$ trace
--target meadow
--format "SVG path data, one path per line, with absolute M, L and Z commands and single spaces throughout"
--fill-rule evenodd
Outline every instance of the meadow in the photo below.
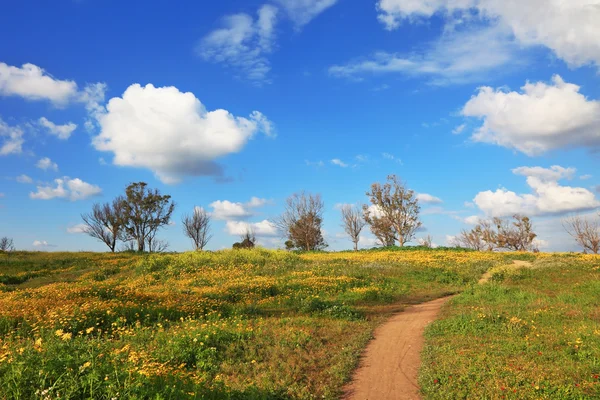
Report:
M 597 297 L 600 275 L 593 256 L 543 255 L 419 249 L 303 254 L 258 249 L 155 255 L 79 253 L 35 253 L 17 252 L 0 254 L 0 398 L 5 399 L 338 399 L 375 327 L 405 306 L 457 293 L 441 317 L 428 331 L 421 382 L 426 398 L 465 398 L 470 393 L 482 394 L 471 398 L 544 398 L 560 392 L 575 399 L 598 397 L 600 327 Z M 533 260 L 535 268 L 514 272 L 501 269 L 515 258 Z M 488 270 L 495 272 L 490 283 L 477 285 L 479 278 Z

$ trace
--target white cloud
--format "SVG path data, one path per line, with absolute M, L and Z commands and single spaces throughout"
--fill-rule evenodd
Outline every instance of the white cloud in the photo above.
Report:
M 369 248 L 374 247 L 379 245 L 378 241 L 376 238 L 367 236 L 361 236 L 363 235 L 359 236 L 359 241 L 358 243 L 360 248 Z
M 549 168 L 538 167 L 521 167 L 513 169 L 512 172 L 517 175 L 537 177 L 538 178 L 545 181 L 557 181 L 563 179 L 569 179 L 569 180 L 573 178 L 577 170 L 571 167 L 566 168 L 556 165 Z
M 439 198 L 426 193 L 417 193 L 416 197 L 417 199 L 420 203 L 429 204 L 440 204 L 444 202 Z
M 58 171 L 58 165 L 49 158 L 45 157 L 41 159 L 36 163 L 36 167 L 41 169 L 44 170 L 49 170 Z
M 389 153 L 385 152 L 383 154 L 382 152 L 382 157 L 385 159 L 394 161 L 402 165 L 403 163 L 401 159 Z
M 92 140 L 94 147 L 101 151 L 109 151 L 114 153 L 113 165 L 147 168 L 153 171 L 162 182 L 170 184 L 179 182 L 186 176 L 223 176 L 222 167 L 214 161 L 221 156 L 241 151 L 247 142 L 259 131 L 272 134 L 272 125 L 259 111 L 254 111 L 249 118 L 237 117 L 225 110 L 207 111 L 203 104 L 190 92 L 184 93 L 173 87 L 165 87 L 157 88 L 150 84 L 143 87 L 135 83 L 129 87 L 121 97 L 112 98 L 108 103 L 105 114 L 97 116 L 102 132 Z
M 275 27 L 277 20 L 277 8 L 270 5 L 263 5 L 258 11 L 258 16 L 256 20 L 250 15 L 243 13 L 228 16 L 223 19 L 223 28 L 215 30 L 203 38 L 197 47 L 197 53 L 205 60 L 224 64 L 240 71 L 246 78 L 259 84 L 268 82 L 267 76 L 271 68 L 270 63 L 266 55 L 272 52 L 275 39 Z
M 49 247 L 52 245 L 49 245 L 47 241 L 34 240 L 33 245 L 35 247 Z
M 253 222 L 235 221 L 230 220 L 226 222 L 226 232 L 231 235 L 242 235 L 249 230 L 253 231 L 257 237 L 259 236 L 266 237 L 273 237 L 278 235 L 278 231 L 276 227 L 271 221 L 265 220 L 259 222 L 251 223 Z
M 10 66 L 4 63 L 0 63 L 0 95 L 9 96 L 19 96 L 31 100 L 48 100 L 57 105 L 64 105 L 70 101 L 77 93 L 77 85 L 74 81 L 64 80 L 59 80 L 54 78 L 41 68 L 32 64 L 25 64 L 21 67 Z
M 72 234 L 86 233 L 87 226 L 84 224 L 79 224 L 75 225 L 67 227 L 67 233 Z
M 348 167 L 348 164 L 344 163 L 342 160 L 335 158 L 337 159 L 333 159 L 329 162 L 331 162 L 331 164 L 336 165 L 340 167 L 344 168 Z
M 557 148 L 580 147 L 598 147 L 600 143 L 600 101 L 588 99 L 579 92 L 580 86 L 564 82 L 557 74 L 550 85 L 543 82 L 529 83 L 522 87 L 522 92 L 508 92 L 487 87 L 480 88 L 478 93 L 467 102 L 462 111 L 463 116 L 480 118 L 484 122 L 475 132 L 472 137 L 474 141 L 491 143 L 520 151 L 532 157 Z
M 71 122 L 63 125 L 57 125 L 46 118 L 42 116 L 39 120 L 40 125 L 44 126 L 48 129 L 49 133 L 55 136 L 59 139 L 63 140 L 67 140 L 75 130 L 77 127 L 77 125 Z
M 3 138 L 0 149 L 0 156 L 4 155 L 13 154 L 20 154 L 22 151 L 22 146 L 24 142 L 22 129 L 18 127 L 13 127 L 6 124 L 0 117 L 0 138 Z
M 480 223 L 481 221 L 481 217 L 476 215 L 471 216 L 467 217 L 464 220 L 465 223 L 471 225 L 476 225 Z
M 32 178 L 24 174 L 20 175 L 21 176 L 16 177 L 16 181 L 19 183 L 29 184 L 33 182 Z
M 74 201 L 83 200 L 93 196 L 99 195 L 102 191 L 98 186 L 87 183 L 78 178 L 72 179 L 66 177 L 62 179 L 55 179 L 56 186 L 42 185 L 37 186 L 37 192 L 31 192 L 29 195 L 31 199 L 48 200 L 56 198 L 62 198 Z
M 457 135 L 462 133 L 466 127 L 466 124 L 461 124 L 453 129 L 452 132 L 453 134 Z
M 274 0 L 278 3 L 285 9 L 288 15 L 294 22 L 298 30 L 327 9 L 336 4 L 338 0 Z
M 489 216 L 505 217 L 515 214 L 523 214 L 531 216 L 561 214 L 572 212 L 579 212 L 600 207 L 600 203 L 592 192 L 584 188 L 561 186 L 557 181 L 576 171 L 568 169 L 562 169 L 556 168 L 545 170 L 539 167 L 521 167 L 512 171 L 516 174 L 527 174 L 527 183 L 533 192 L 529 194 L 518 194 L 503 188 L 498 189 L 494 192 L 488 190 L 477 194 L 474 201 L 478 208 Z
M 564 60 L 572 67 L 593 63 L 600 66 L 600 23 L 600 0 L 527 0 L 430 0 L 425 1 L 407 0 L 379 0 L 377 6 L 379 13 L 378 19 L 390 30 L 397 28 L 403 20 L 413 21 L 422 18 L 428 18 L 437 13 L 442 14 L 450 25 L 495 21 L 508 28 L 519 44 L 530 46 L 541 45 L 550 49 L 560 58 Z
M 214 219 L 221 220 L 231 220 L 247 218 L 254 215 L 253 208 L 263 207 L 269 203 L 268 200 L 256 197 L 252 197 L 250 201 L 246 203 L 237 202 L 233 202 L 226 200 L 219 200 L 212 202 L 209 206 L 213 208 L 211 214 Z
M 515 56 L 521 50 L 511 40 L 505 29 L 497 26 L 482 28 L 476 28 L 456 31 L 450 30 L 421 50 L 408 54 L 399 54 L 380 51 L 367 58 L 356 60 L 344 65 L 335 65 L 329 68 L 329 72 L 332 76 L 360 80 L 366 75 L 404 74 L 410 76 L 429 77 L 432 85 L 461 84 L 471 82 L 480 81 L 488 78 L 492 72 L 496 74 L 511 66 L 517 65 L 523 60 L 515 61 Z
M 582 180 L 588 180 L 592 178 L 594 176 L 590 174 L 584 174 L 586 175 L 581 175 L 580 178 Z
M 325 165 L 323 161 L 321 160 L 313 162 L 308 160 L 305 160 L 305 164 L 308 166 L 323 167 Z

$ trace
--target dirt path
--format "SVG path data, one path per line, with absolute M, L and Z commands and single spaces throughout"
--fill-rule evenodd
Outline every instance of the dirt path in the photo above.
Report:
M 363 354 L 359 367 L 354 373 L 352 381 L 345 387 L 343 400 L 405 400 L 421 398 L 417 381 L 418 371 L 421 365 L 420 354 L 424 342 L 423 333 L 426 326 L 431 322 L 435 320 L 441 308 L 450 297 L 446 297 L 411 307 L 402 312 L 397 314 L 381 326 L 375 330 L 374 338 L 369 344 Z M 530 267 L 532 263 L 525 261 L 515 260 L 510 264 L 501 268 L 509 268 Z M 483 275 L 478 284 L 487 283 L 496 269 L 494 268 Z
M 367 347 L 358 369 L 354 373 L 352 381 L 345 389 L 343 399 L 348 400 L 387 400 L 420 399 L 417 377 L 420 364 L 420 353 L 424 344 L 423 333 L 426 326 L 436 318 L 442 306 L 450 297 L 446 297 L 411 307 L 393 317 L 384 324 L 375 330 L 374 338 Z
M 528 261 L 514 260 L 513 259 L 513 263 L 508 265 L 502 266 L 502 268 L 509 269 L 513 269 L 523 267 L 531 267 L 532 263 Z M 479 284 L 483 284 L 488 282 L 492 276 L 499 269 L 495 268 L 492 268 L 483 275 L 479 281 Z

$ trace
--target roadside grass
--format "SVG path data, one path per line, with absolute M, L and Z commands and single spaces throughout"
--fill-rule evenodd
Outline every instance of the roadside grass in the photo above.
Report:
M 20 253 L 0 256 L 0 275 L 16 277 L 37 274 L 21 281 L 8 281 L 0 285 L 0 398 L 15 399 L 45 398 L 230 399 L 287 399 L 338 398 L 375 327 L 404 304 L 413 304 L 469 289 L 489 268 L 510 262 L 509 255 L 446 250 L 378 251 L 300 254 L 256 249 L 229 251 L 157 255 L 69 253 Z
M 472 286 L 451 300 L 443 310 L 439 320 L 433 323 L 426 331 L 426 343 L 420 375 L 420 385 L 426 399 L 599 399 L 600 393 L 600 257 L 580 255 L 555 255 L 543 254 L 527 260 L 534 261 L 531 267 L 510 268 L 496 267 L 491 270 L 492 276 L 488 283 Z

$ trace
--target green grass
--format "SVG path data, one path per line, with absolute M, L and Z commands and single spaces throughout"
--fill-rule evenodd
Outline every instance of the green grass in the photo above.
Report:
M 452 300 L 443 311 L 441 318 L 428 328 L 420 378 L 423 393 L 427 399 L 600 399 L 600 271 L 599 258 L 563 255 L 540 257 L 531 268 L 498 269 L 486 285 L 474 285 Z

